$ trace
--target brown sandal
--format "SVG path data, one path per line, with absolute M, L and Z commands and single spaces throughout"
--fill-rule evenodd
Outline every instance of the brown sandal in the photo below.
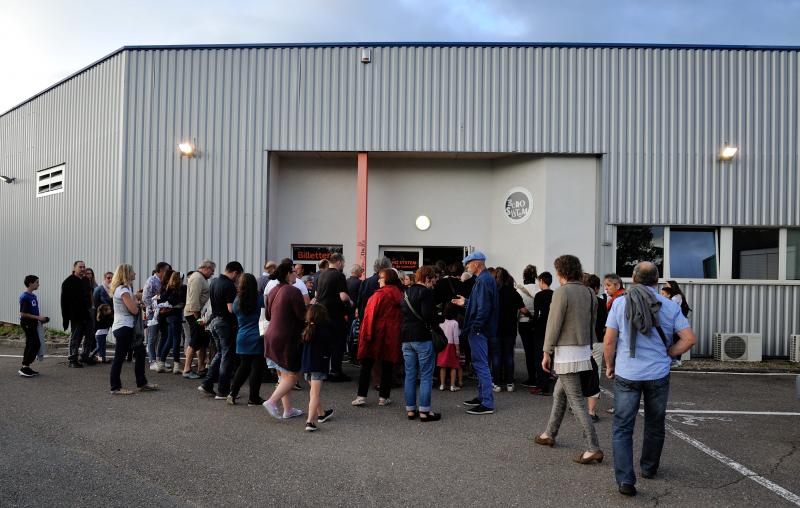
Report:
M 129 389 L 119 389 L 117 390 L 112 390 L 111 393 L 113 395 L 133 395 L 135 392 Z

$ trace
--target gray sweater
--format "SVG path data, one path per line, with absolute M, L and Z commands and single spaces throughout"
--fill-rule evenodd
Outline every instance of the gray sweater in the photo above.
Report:
M 569 346 L 590 345 L 594 337 L 594 329 L 598 302 L 593 291 L 579 282 L 571 281 L 555 290 L 553 296 L 547 323 L 543 351 L 552 354 L 556 346 Z

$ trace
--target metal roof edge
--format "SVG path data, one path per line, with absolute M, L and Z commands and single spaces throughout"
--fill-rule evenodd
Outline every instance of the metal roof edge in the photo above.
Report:
M 396 42 L 367 41 L 363 42 L 323 42 L 301 43 L 260 43 L 210 44 L 158 45 L 130 45 L 119 48 L 78 70 L 0 114 L 1 118 L 79 75 L 125 51 L 191 50 L 219 49 L 302 48 L 325 47 L 500 47 L 584 48 L 657 49 L 739 50 L 788 51 L 800 51 L 800 46 L 738 45 L 669 44 L 623 43 L 580 43 L 558 42 Z

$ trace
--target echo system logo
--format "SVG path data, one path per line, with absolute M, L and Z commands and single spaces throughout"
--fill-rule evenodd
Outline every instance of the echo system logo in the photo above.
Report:
M 527 189 L 522 187 L 514 187 L 505 194 L 504 209 L 504 214 L 507 220 L 513 224 L 519 224 L 525 222 L 532 215 L 533 207 L 533 201 L 531 192 Z

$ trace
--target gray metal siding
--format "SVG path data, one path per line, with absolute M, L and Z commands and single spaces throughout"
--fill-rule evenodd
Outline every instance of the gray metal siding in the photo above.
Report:
M 124 173 L 126 209 L 123 225 L 123 251 L 143 275 L 148 275 L 156 261 L 166 260 L 180 271 L 192 270 L 206 257 L 217 262 L 220 270 L 229 260 L 238 259 L 248 271 L 259 273 L 266 253 L 267 185 L 267 153 L 264 148 L 265 125 L 269 119 L 263 114 L 266 86 L 263 59 L 254 59 L 254 52 L 246 50 L 210 51 L 129 52 L 128 87 L 126 96 Z M 198 157 L 190 159 L 180 156 L 176 144 L 184 139 L 196 142 Z
M 13 185 L 0 184 L 0 213 L 4 218 L 0 227 L 0 278 L 3 290 L 0 294 L 0 321 L 18 322 L 18 296 L 24 289 L 22 281 L 26 274 L 37 274 L 41 280 L 39 298 L 42 311 L 53 318 L 52 326 L 60 327 L 60 284 L 70 272 L 73 260 L 84 259 L 100 278 L 105 270 L 112 270 L 120 260 L 117 232 L 121 211 L 118 199 L 120 156 L 122 93 L 125 55 L 118 55 L 25 104 L 0 118 L 0 174 L 18 178 Z M 40 198 L 36 198 L 36 171 L 66 163 L 64 192 Z
M 689 316 L 692 326 L 699 338 L 698 345 L 691 353 L 700 356 L 709 356 L 713 354 L 713 333 L 761 333 L 763 342 L 763 354 L 769 356 L 789 356 L 789 336 L 800 332 L 800 286 L 793 285 L 739 284 L 697 284 L 693 283 L 682 286 L 688 302 L 694 311 Z

